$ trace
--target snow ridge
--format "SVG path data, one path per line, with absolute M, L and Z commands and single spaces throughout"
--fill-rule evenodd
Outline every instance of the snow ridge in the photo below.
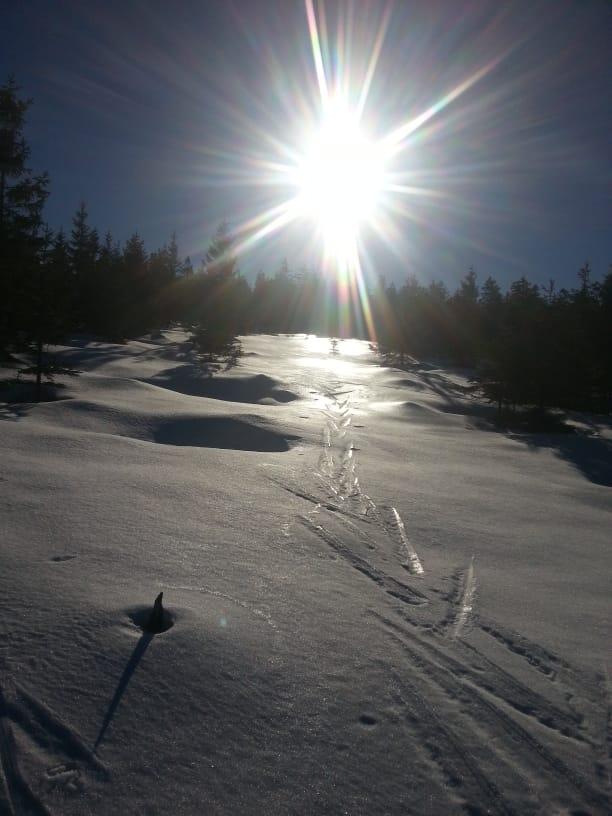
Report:
M 396 530 L 400 541 L 402 549 L 405 554 L 405 560 L 402 565 L 413 575 L 424 575 L 424 570 L 420 560 L 415 549 L 409 541 L 406 534 L 404 522 L 395 507 L 391 507 L 392 521 L 393 529 Z
M 456 639 L 460 637 L 467 622 L 473 610 L 476 590 L 476 582 L 474 564 L 474 556 L 472 556 L 470 563 L 464 575 L 462 592 L 455 620 L 453 632 L 453 637 Z

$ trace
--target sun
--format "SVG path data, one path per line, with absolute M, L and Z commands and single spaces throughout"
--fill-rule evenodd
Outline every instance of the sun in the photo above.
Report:
M 302 219 L 315 225 L 316 248 L 322 247 L 321 268 L 350 294 L 346 300 L 358 301 L 371 330 L 366 279 L 362 258 L 373 272 L 368 255 L 366 229 L 393 250 L 403 239 L 396 219 L 405 218 L 417 225 L 427 223 L 418 212 L 418 200 L 432 204 L 444 199 L 448 206 L 463 207 L 463 201 L 438 186 L 442 175 L 435 172 L 429 181 L 427 170 L 419 171 L 419 145 L 428 135 L 425 126 L 497 67 L 514 50 L 514 46 L 500 52 L 416 115 L 412 113 L 389 130 L 383 126 L 381 112 L 386 106 L 367 105 L 394 5 L 386 2 L 370 46 L 352 62 L 350 42 L 345 38 L 352 25 L 352 14 L 340 20 L 336 43 L 330 42 L 323 0 L 315 4 L 315 0 L 304 0 L 314 70 L 304 88 L 288 95 L 291 139 L 287 141 L 255 125 L 255 133 L 274 149 L 248 154 L 228 172 L 229 183 L 240 181 L 266 189 L 267 206 L 236 227 L 233 251 L 238 254 Z M 402 168 L 397 158 L 410 148 L 410 169 Z M 286 90 L 285 76 L 273 76 L 274 84 Z M 378 137 L 374 140 L 366 129 L 366 124 L 373 125 Z M 278 197 L 267 195 L 267 188 L 278 189 Z M 233 155 L 220 150 L 218 155 L 233 159 Z
M 376 144 L 368 138 L 361 128 L 358 116 L 341 100 L 328 101 L 320 125 L 305 140 L 305 150 L 296 170 L 297 204 L 301 215 L 313 219 L 319 228 L 329 249 L 335 256 L 354 243 L 360 228 L 373 217 L 379 204 L 385 181 L 383 156 Z

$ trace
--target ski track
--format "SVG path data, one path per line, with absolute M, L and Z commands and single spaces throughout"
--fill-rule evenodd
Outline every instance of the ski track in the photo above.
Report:
M 323 499 L 315 499 L 315 503 L 331 510 L 340 509 L 361 522 L 365 516 L 373 517 L 399 551 L 402 566 L 414 575 L 423 575 L 424 571 L 420 560 L 406 533 L 404 523 L 395 507 L 378 507 L 362 489 L 358 477 L 354 440 L 349 432 L 352 421 L 352 411 L 350 399 L 352 391 L 334 391 L 333 387 L 321 390 L 329 405 L 321 411 L 327 419 L 323 429 L 323 443 L 315 477 L 337 501 L 337 505 L 332 506 Z M 338 400 L 340 394 L 346 395 L 346 399 Z M 353 507 L 345 509 L 346 504 Z
M 33 793 L 21 774 L 17 761 L 17 750 L 15 740 L 13 735 L 4 691 L 0 687 L 0 762 L 2 769 L 2 778 L 7 809 L 10 816 L 21 816 L 25 814 L 36 816 L 50 816 L 49 812 L 43 804 Z
M 396 508 L 379 508 L 362 489 L 358 477 L 355 447 L 350 431 L 352 423 L 351 391 L 342 391 L 332 382 L 331 387 L 323 388 L 322 392 L 327 404 L 322 413 L 326 420 L 322 431 L 322 448 L 314 476 L 327 493 L 327 497 L 314 495 L 300 486 L 281 483 L 283 488 L 311 502 L 315 506 L 308 514 L 300 517 L 301 522 L 329 546 L 352 567 L 370 579 L 389 595 L 409 604 L 424 605 L 428 603 L 427 597 L 421 592 L 407 585 L 356 552 L 350 542 L 357 540 L 371 551 L 379 549 L 373 535 L 365 533 L 355 522 L 374 522 L 398 552 L 401 566 L 413 575 L 423 576 L 423 569 L 417 553 L 407 538 L 404 524 Z M 332 512 L 336 520 L 349 531 L 350 537 L 346 542 L 338 537 L 320 516 L 321 509 Z
M 489 813 L 502 814 L 502 816 L 520 816 L 509 804 L 498 787 L 466 749 L 462 740 L 448 724 L 446 720 L 429 701 L 428 696 L 420 691 L 415 683 L 408 680 L 406 676 L 393 671 L 392 675 L 395 687 L 394 697 L 411 729 L 416 732 L 418 748 L 427 751 L 446 779 L 449 787 L 457 792 L 472 814 Z M 482 809 L 486 802 L 486 810 Z
M 50 812 L 43 800 L 42 793 L 56 793 L 63 797 L 82 794 L 89 776 L 105 782 L 109 779 L 108 770 L 82 738 L 47 706 L 15 682 L 10 685 L 11 694 L 7 696 L 7 689 L 0 689 L 0 761 L 5 794 L 6 812 L 12 816 L 50 816 Z M 16 727 L 30 743 L 36 744 L 38 754 L 46 759 L 47 764 L 40 777 L 28 784 L 19 767 L 19 748 L 13 732 Z
M 403 584 L 380 570 L 368 561 L 362 558 L 350 550 L 339 538 L 319 524 L 314 523 L 310 518 L 304 516 L 300 518 L 304 525 L 318 536 L 336 552 L 340 555 L 355 569 L 375 583 L 389 595 L 406 603 L 416 605 L 423 605 L 428 603 L 427 598 L 421 593 L 407 585 Z
M 420 738 L 420 749 L 425 751 L 470 814 L 492 813 L 516 816 L 547 813 L 609 813 L 611 799 L 585 776 L 585 768 L 606 750 L 598 738 L 589 732 L 587 719 L 577 705 L 590 681 L 579 670 L 521 635 L 474 614 L 477 583 L 474 555 L 467 566 L 455 573 L 456 591 L 445 609 L 425 590 L 418 590 L 392 576 L 387 559 L 381 566 L 377 555 L 391 544 L 399 565 L 415 579 L 424 580 L 424 567 L 405 529 L 404 522 L 394 505 L 376 505 L 360 486 L 352 436 L 351 391 L 342 391 L 332 383 L 330 388 L 321 389 L 328 403 L 323 413 L 322 449 L 314 476 L 327 495 L 318 495 L 299 484 L 280 486 L 313 504 L 312 510 L 298 519 L 337 555 L 386 594 L 393 606 L 388 616 L 370 609 L 388 638 L 400 648 L 406 660 L 402 671 L 391 667 L 396 697 L 408 725 Z M 475 629 L 526 664 L 525 671 L 536 671 L 563 693 L 566 705 L 554 702 L 501 666 L 467 640 Z M 428 619 L 412 619 L 420 608 Z M 577 769 L 569 758 L 578 753 Z M 599 706 L 600 701 L 591 698 L 589 705 Z M 364 547 L 371 553 L 364 558 Z
M 450 660 L 440 651 L 435 653 L 435 659 L 427 654 L 420 641 L 416 646 L 414 640 L 393 632 L 391 636 L 401 647 L 408 657 L 413 670 L 410 676 L 423 689 L 420 700 L 436 698 L 431 685 L 444 693 L 445 703 L 437 707 L 438 712 L 444 711 L 446 717 L 457 716 L 457 703 L 461 707 L 456 731 L 465 738 L 468 725 L 474 734 L 471 746 L 463 745 L 462 750 L 466 757 L 486 735 L 488 750 L 495 759 L 491 764 L 491 773 L 498 773 L 501 762 L 519 770 L 525 780 L 537 780 L 540 794 L 528 812 L 539 813 L 544 803 L 551 803 L 558 799 L 560 790 L 578 807 L 586 803 L 606 814 L 611 803 L 605 795 L 592 787 L 582 774 L 574 770 L 506 711 L 502 704 L 506 702 L 499 694 L 497 687 L 492 693 L 471 673 L 464 671 L 458 673 L 456 661 Z M 457 737 L 449 741 L 449 727 L 439 734 L 439 742 L 452 745 L 457 742 Z M 500 804 L 501 798 L 496 794 L 493 798 Z M 502 812 L 512 812 L 506 805 Z M 479 764 L 472 756 L 472 764 Z M 557 728 L 558 736 L 564 736 Z
M 551 680 L 555 680 L 559 666 L 569 668 L 568 664 L 563 662 L 557 657 L 552 655 L 540 646 L 531 642 L 520 634 L 503 629 L 498 624 L 491 621 L 481 620 L 481 629 L 504 646 L 510 651 L 522 658 L 531 666 Z
M 442 643 L 437 643 L 430 637 L 435 636 L 435 630 L 424 630 L 422 634 L 418 627 L 412 624 L 411 632 L 387 617 L 371 611 L 371 615 L 379 620 L 398 639 L 408 647 L 421 649 L 432 660 L 440 661 L 460 681 L 466 679 L 514 709 L 521 714 L 534 720 L 551 731 L 578 742 L 591 744 L 590 738 L 581 731 L 583 717 L 573 711 L 565 711 L 514 677 L 473 646 L 463 641 L 456 644 L 452 652 L 444 649 Z

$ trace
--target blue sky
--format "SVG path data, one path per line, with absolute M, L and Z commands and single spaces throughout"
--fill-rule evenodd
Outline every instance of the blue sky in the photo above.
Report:
M 364 127 L 377 139 L 424 112 L 487 65 L 483 76 L 414 131 L 391 167 L 406 185 L 418 185 L 424 194 L 390 196 L 381 232 L 366 228 L 359 234 L 366 273 L 400 281 L 412 272 L 423 280 L 442 279 L 452 289 L 471 264 L 482 280 L 491 273 L 503 286 L 524 273 L 535 282 L 574 286 L 577 270 L 587 258 L 599 278 L 612 262 L 612 4 L 595 0 L 507 3 L 455 0 L 364 2 L 314 3 L 328 81 L 345 80 L 352 99 L 359 96 L 378 34 L 387 25 L 364 111 Z M 28 117 L 27 135 L 32 148 L 31 166 L 51 174 L 51 194 L 46 214 L 51 225 L 68 227 L 81 198 L 87 202 L 93 224 L 123 241 L 136 229 L 153 250 L 176 231 L 182 253 L 199 258 L 220 219 L 238 226 L 282 200 L 288 191 L 264 184 L 260 163 L 286 161 L 317 115 L 318 92 L 304 1 L 298 0 L 201 2 L 24 0 L 4 7 L 0 75 L 14 73 L 25 95 L 35 100 Z M 302 219 L 252 245 L 241 257 L 240 268 L 249 276 L 262 269 L 272 273 L 286 256 L 292 268 L 317 265 L 321 249 L 311 225 Z

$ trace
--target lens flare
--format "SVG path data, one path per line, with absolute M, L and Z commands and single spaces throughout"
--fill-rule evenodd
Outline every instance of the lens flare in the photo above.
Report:
M 516 46 L 502 50 L 449 89 L 437 99 L 389 129 L 382 130 L 380 117 L 366 115 L 370 91 L 383 49 L 392 14 L 392 3 L 384 5 L 378 24 L 371 27 L 371 45 L 356 53 L 350 40 L 355 21 L 350 5 L 339 19 L 336 45 L 329 41 L 324 2 L 305 1 L 305 13 L 312 63 L 310 82 L 290 86 L 277 59 L 269 55 L 270 70 L 294 112 L 291 128 L 294 138 L 280 140 L 253 121 L 249 126 L 271 149 L 271 155 L 243 156 L 242 164 L 233 162 L 227 182 L 277 191 L 279 196 L 267 195 L 267 206 L 235 228 L 234 252 L 244 251 L 299 221 L 312 229 L 312 237 L 321 247 L 321 267 L 333 283 L 339 310 L 338 325 L 355 325 L 355 318 L 373 338 L 373 324 L 361 259 L 368 257 L 363 237 L 367 228 L 374 231 L 392 248 L 399 243 L 398 219 L 408 219 L 418 226 L 425 223 L 418 207 L 465 208 L 465 203 L 439 187 L 437 176 L 428 169 L 422 185 L 418 164 L 418 146 L 444 125 L 439 115 L 504 61 Z M 392 170 L 399 154 L 410 156 L 409 171 Z

